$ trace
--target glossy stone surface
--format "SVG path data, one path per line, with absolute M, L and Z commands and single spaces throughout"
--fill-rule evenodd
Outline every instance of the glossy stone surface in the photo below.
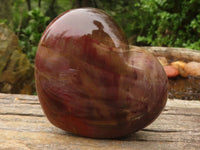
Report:
M 166 73 L 169 78 L 178 76 L 179 74 L 179 70 L 173 66 L 169 65 L 165 66 L 164 65 L 164 69 Z
M 168 79 L 161 65 L 154 56 L 142 49 L 136 47 L 129 49 L 127 41 L 123 33 L 113 20 L 113 19 L 100 10 L 89 8 L 83 9 L 75 9 L 67 12 L 58 17 L 48 26 L 43 35 L 39 44 L 36 56 L 35 65 L 35 71 L 36 85 L 39 99 L 42 107 L 47 117 L 51 123 L 60 128 L 73 133 L 87 137 L 102 138 L 114 138 L 124 136 L 143 128 L 156 119 L 166 104 L 167 97 Z

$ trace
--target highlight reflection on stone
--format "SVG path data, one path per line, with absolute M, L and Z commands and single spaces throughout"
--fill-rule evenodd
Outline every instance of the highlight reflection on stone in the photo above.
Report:
M 35 74 L 37 91 L 41 105 L 49 121 L 56 126 L 67 131 L 83 136 L 99 138 L 112 138 L 124 136 L 143 128 L 152 122 L 160 113 L 165 105 L 167 98 L 168 81 L 165 73 L 161 65 L 154 56 L 142 49 L 136 47 L 129 49 L 127 41 L 123 33 L 111 17 L 99 10 L 92 8 L 84 8 L 71 10 L 58 17 L 48 26 L 43 35 L 39 44 L 36 56 L 35 65 Z

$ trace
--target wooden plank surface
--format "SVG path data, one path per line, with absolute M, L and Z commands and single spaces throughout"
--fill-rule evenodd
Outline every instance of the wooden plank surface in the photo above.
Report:
M 166 150 L 200 150 L 200 101 L 168 100 L 167 105 L 159 118 L 146 128 L 123 139 L 114 139 L 110 140 L 106 139 L 94 139 L 77 136 L 66 132 L 57 128 L 50 124 L 44 115 L 40 106 L 37 96 L 36 96 L 5 94 L 0 94 L 0 150 L 36 150 L 40 149 L 49 150 L 111 150 L 119 150 Z

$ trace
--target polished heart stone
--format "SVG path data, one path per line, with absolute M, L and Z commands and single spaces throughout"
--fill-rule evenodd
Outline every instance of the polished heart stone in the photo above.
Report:
M 39 44 L 35 61 L 35 75 L 37 91 L 40 102 L 45 114 L 51 123 L 62 129 L 82 136 L 98 138 L 114 138 L 128 135 L 145 127 L 156 119 L 166 104 L 168 83 L 167 77 L 161 65 L 155 57 L 148 52 L 137 47 L 130 48 L 126 39 L 122 31 L 112 18 L 102 11 L 94 8 L 82 8 L 68 11 L 59 16 L 51 22 L 44 32 Z

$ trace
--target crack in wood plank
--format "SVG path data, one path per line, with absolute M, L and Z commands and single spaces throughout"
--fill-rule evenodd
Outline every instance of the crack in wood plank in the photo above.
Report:
M 178 132 L 184 132 L 186 131 L 178 130 L 162 130 L 148 129 L 142 129 L 141 131 L 154 132 L 165 133 Z
M 14 113 L 0 113 L 0 115 L 12 115 L 23 116 L 27 116 L 40 117 L 45 117 L 45 115 L 33 114 L 28 114 Z
M 177 113 L 163 113 L 163 115 L 174 115 L 179 116 L 177 115 L 184 116 L 192 116 L 190 117 L 195 116 L 196 116 L 200 117 L 200 113 L 199 115 L 197 114 L 191 114 Z

